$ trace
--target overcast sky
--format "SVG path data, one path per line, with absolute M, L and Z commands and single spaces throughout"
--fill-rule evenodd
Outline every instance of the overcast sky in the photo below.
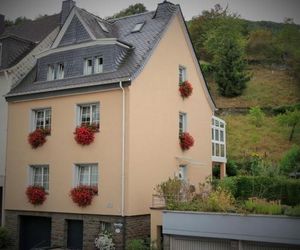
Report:
M 194 16 L 200 14 L 204 10 L 212 8 L 215 4 L 219 3 L 223 6 L 229 5 L 229 9 L 240 14 L 242 18 L 253 20 L 265 20 L 279 22 L 283 21 L 285 17 L 292 17 L 296 23 L 300 24 L 300 0 L 172 0 L 173 3 L 180 4 L 186 20 L 190 20 Z M 61 8 L 61 4 L 62 0 L 0 0 L 0 13 L 5 15 L 9 19 L 14 19 L 20 16 L 25 16 L 29 18 L 35 18 L 40 14 L 51 14 L 58 13 Z M 111 15 L 131 5 L 139 2 L 144 4 L 148 10 L 154 10 L 159 2 L 164 0 L 76 0 L 77 6 L 85 9 L 103 18 Z

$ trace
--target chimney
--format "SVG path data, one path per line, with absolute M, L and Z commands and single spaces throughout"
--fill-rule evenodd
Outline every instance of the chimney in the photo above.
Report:
M 69 14 L 71 10 L 76 4 L 76 2 L 72 0 L 66 0 L 62 2 L 62 7 L 60 21 L 60 26 L 62 27 Z
M 0 35 L 4 32 L 5 28 L 5 16 L 1 14 L 0 15 Z

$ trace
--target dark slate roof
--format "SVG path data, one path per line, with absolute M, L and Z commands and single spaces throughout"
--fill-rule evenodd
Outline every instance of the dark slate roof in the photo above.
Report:
M 166 1 L 157 5 L 158 7 L 156 11 L 139 14 L 116 19 L 104 20 L 93 15 L 84 10 L 80 10 L 79 12 L 84 21 L 88 24 L 91 31 L 95 36 L 100 38 L 104 35 L 111 36 L 132 46 L 129 52 L 124 56 L 123 60 L 115 71 L 111 72 L 73 78 L 67 78 L 53 81 L 37 82 L 33 80 L 36 73 L 32 70 L 30 80 L 23 80 L 13 89 L 7 94 L 10 96 L 41 92 L 48 91 L 54 91 L 58 89 L 83 86 L 88 84 L 97 83 L 98 85 L 105 84 L 108 82 L 117 81 L 121 79 L 133 79 L 143 68 L 149 57 L 158 43 L 167 27 L 170 20 L 179 10 L 179 6 Z M 97 24 L 97 20 L 103 20 L 110 31 L 107 33 L 102 31 L 100 26 Z M 131 33 L 131 32 L 137 23 L 140 23 L 145 21 L 145 24 L 140 32 Z
M 1 34 L 0 38 L 10 36 L 10 35 L 14 36 L 36 43 L 42 40 L 52 31 L 57 27 L 58 27 L 60 19 L 60 14 L 54 14 L 56 15 L 46 16 L 41 18 L 33 21 L 26 21 L 18 25 L 13 26 L 6 28 L 3 34 Z

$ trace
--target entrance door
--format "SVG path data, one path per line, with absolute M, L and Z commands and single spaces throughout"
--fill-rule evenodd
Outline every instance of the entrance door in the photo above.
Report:
M 22 250 L 28 250 L 36 248 L 46 247 L 50 247 L 51 245 L 51 218 L 44 217 L 30 216 L 20 216 L 20 220 L 19 243 L 19 249 Z
M 68 249 L 77 250 L 81 250 L 83 247 L 83 222 L 80 220 L 67 220 L 67 247 Z

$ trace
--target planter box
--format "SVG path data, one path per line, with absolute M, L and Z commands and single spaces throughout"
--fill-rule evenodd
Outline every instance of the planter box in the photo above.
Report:
M 163 214 L 163 235 L 173 235 L 186 236 L 201 237 L 250 241 L 276 243 L 300 245 L 300 217 L 275 216 L 265 215 L 250 215 L 234 214 L 218 213 L 198 212 L 164 211 Z

